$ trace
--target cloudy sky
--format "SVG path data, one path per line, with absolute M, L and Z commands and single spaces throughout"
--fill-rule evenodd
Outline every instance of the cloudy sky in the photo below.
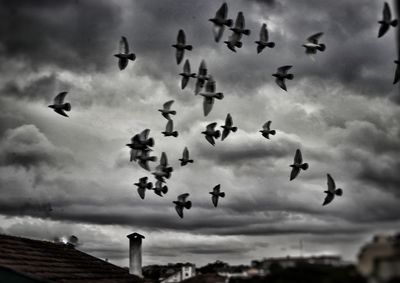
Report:
M 377 37 L 383 1 L 367 0 L 300 0 L 228 1 L 230 19 L 242 10 L 252 34 L 243 38 L 243 47 L 233 54 L 223 43 L 214 43 L 210 19 L 223 1 L 168 0 L 134 1 L 64 0 L 18 1 L 0 1 L 0 220 L 2 233 L 44 239 L 74 234 L 79 237 L 82 250 L 120 265 L 128 264 L 128 233 L 138 232 L 146 236 L 143 249 L 144 264 L 190 261 L 200 265 L 219 259 L 234 263 L 249 263 L 251 259 L 300 254 L 299 243 L 303 242 L 303 254 L 339 254 L 349 260 L 355 260 L 359 247 L 375 233 L 392 233 L 400 223 L 400 95 L 398 86 L 393 86 L 394 61 L 397 57 L 395 32 L 391 29 L 382 39 Z M 140 199 L 133 184 L 141 177 L 152 175 L 129 160 L 129 150 L 125 145 L 133 135 L 148 127 L 155 140 L 154 154 L 158 156 L 165 150 L 175 171 L 168 183 L 169 193 L 162 198 L 149 191 L 144 201 Z M 209 116 L 203 117 L 202 97 L 193 95 L 194 81 L 182 92 L 179 74 L 183 68 L 175 63 L 173 44 L 179 29 L 185 29 L 188 43 L 194 46 L 193 51 L 185 53 L 195 72 L 203 58 L 225 99 L 216 102 Z M 229 112 L 238 130 L 213 148 L 200 133 L 211 122 L 222 123 Z M 180 137 L 162 137 L 166 121 L 157 110 L 167 101 L 172 99 L 177 112 L 174 121 Z M 126 36 L 137 59 L 123 71 L 119 71 L 115 55 L 121 35 Z M 321 30 L 327 49 L 312 60 L 305 54 L 302 44 L 308 36 Z M 73 106 L 68 119 L 46 108 L 60 91 L 68 91 L 67 100 Z M 293 65 L 294 80 L 289 82 L 287 93 L 278 88 L 271 74 L 281 65 Z M 322 207 L 328 171 L 345 193 L 328 206 Z M 255 41 L 262 23 L 267 23 L 275 47 L 257 55 Z M 297 147 L 311 167 L 289 183 L 290 165 Z M 189 192 L 194 206 L 180 220 L 172 203 L 178 194 Z M 208 193 L 218 183 L 227 194 L 217 208 L 213 207 Z M 263 138 L 258 131 L 268 119 L 277 133 L 270 141 Z M 196 163 L 181 168 L 178 161 L 186 145 Z M 231 33 L 225 31 L 224 40 Z

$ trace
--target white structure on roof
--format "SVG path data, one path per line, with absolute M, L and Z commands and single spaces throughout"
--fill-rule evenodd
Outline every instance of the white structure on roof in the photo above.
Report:
M 176 272 L 168 277 L 162 280 L 160 283 L 175 283 L 180 282 L 187 279 L 195 276 L 196 274 L 196 268 L 194 264 L 184 264 L 186 265 L 182 265 L 181 269 Z

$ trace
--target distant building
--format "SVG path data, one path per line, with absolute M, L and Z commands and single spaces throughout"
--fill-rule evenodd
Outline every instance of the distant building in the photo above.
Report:
M 182 281 L 182 283 L 224 283 L 226 282 L 226 278 L 222 276 L 212 273 L 208 273 L 210 274 L 203 274 L 197 275 L 189 279 Z
M 160 278 L 160 283 L 176 283 L 193 277 L 196 276 L 196 269 L 195 265 L 190 263 L 185 263 L 187 264 L 177 264 L 179 265 L 172 267 L 172 265 L 170 270 L 173 270 L 173 272 L 169 272 L 170 274 L 167 273 L 165 278 Z
M 358 258 L 358 269 L 361 274 L 369 279 L 369 282 L 374 283 L 381 283 L 388 282 L 392 279 L 396 278 L 400 279 L 400 234 L 395 236 L 379 235 L 374 236 L 372 243 L 367 244 L 361 248 Z
M 20 283 L 62 283 L 74 283 L 78 282 L 93 283 L 137 283 L 142 281 L 138 276 L 132 275 L 126 269 L 119 267 L 75 249 L 73 245 L 28 239 L 14 236 L 0 235 L 0 282 L 9 283 L 19 282 Z
M 253 276 L 249 274 L 249 271 L 250 267 L 245 265 L 240 265 L 236 266 L 229 266 L 219 269 L 218 270 L 218 275 L 219 275 L 226 278 L 226 282 L 229 282 L 229 279 L 232 278 L 241 278 L 245 279 L 246 278 L 252 277 Z

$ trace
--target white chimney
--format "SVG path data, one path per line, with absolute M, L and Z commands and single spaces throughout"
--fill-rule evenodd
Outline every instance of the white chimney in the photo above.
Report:
M 144 236 L 137 233 L 133 233 L 127 236 L 129 240 L 129 273 L 137 276 L 142 277 L 142 260 L 141 249 L 142 241 L 145 237 Z

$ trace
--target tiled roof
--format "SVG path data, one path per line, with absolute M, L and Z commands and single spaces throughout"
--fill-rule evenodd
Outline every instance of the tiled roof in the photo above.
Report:
M 114 265 L 75 249 L 72 246 L 60 243 L 55 243 L 11 236 L 3 235 L 0 234 L 0 267 L 4 267 L 12 270 L 18 273 L 47 282 L 78 283 L 131 283 L 142 282 L 140 278 L 129 274 L 128 270 Z

